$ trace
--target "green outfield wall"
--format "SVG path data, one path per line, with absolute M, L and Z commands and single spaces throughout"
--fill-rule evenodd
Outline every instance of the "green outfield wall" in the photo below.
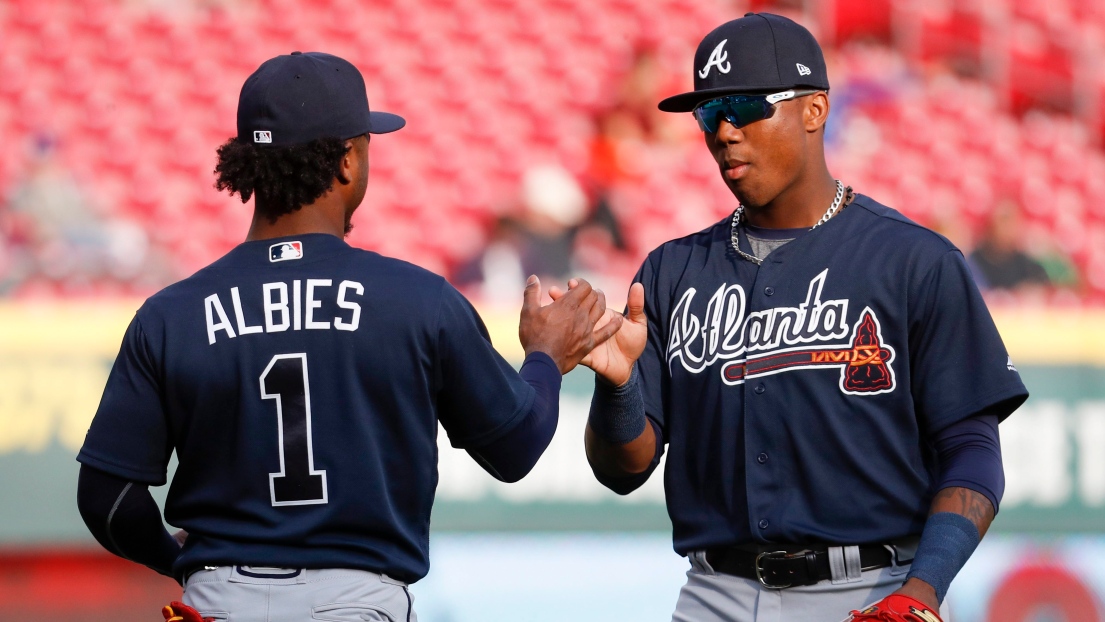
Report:
M 73 461 L 94 411 L 121 337 L 137 303 L 0 304 L 0 544 L 89 541 L 75 508 L 77 463 Z M 998 325 L 1033 397 L 1000 428 L 1008 483 L 1002 509 L 993 527 L 997 531 L 1105 532 L 1105 311 L 1035 309 L 995 312 Z M 463 452 L 451 448 L 441 434 L 440 481 L 433 521 L 434 530 L 484 531 L 569 530 L 669 530 L 660 474 L 628 497 L 618 497 L 596 483 L 585 461 L 581 442 L 592 382 L 590 371 L 580 369 L 567 376 L 562 397 L 562 419 L 552 445 L 532 473 L 519 484 L 503 485 L 486 474 Z M 516 336 L 517 311 L 483 310 L 497 347 L 512 361 L 521 358 Z

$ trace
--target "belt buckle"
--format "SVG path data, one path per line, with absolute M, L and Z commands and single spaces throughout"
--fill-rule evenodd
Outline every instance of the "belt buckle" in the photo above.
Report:
M 772 552 L 761 552 L 755 558 L 754 563 L 756 578 L 762 586 L 768 589 L 784 589 L 792 586 L 792 583 L 782 584 L 770 584 L 764 576 L 761 561 L 764 559 L 785 559 L 790 555 L 785 551 L 776 551 Z

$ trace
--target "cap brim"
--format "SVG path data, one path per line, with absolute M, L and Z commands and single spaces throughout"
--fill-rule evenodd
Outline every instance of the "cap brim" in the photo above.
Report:
M 742 87 L 723 87 L 693 91 L 671 96 L 659 102 L 658 107 L 661 111 L 674 113 L 691 112 L 701 103 L 719 97 L 727 95 L 737 95 L 741 94 L 752 95 L 785 91 L 792 89 L 802 89 L 809 88 L 828 91 L 827 87 L 812 85 L 796 85 L 783 87 L 778 85 L 766 85 L 761 87 L 752 86 Z
M 370 128 L 368 133 L 375 134 L 383 134 L 396 131 L 404 127 L 406 122 L 404 118 L 391 113 L 378 111 L 370 111 L 369 116 Z
M 672 96 L 661 101 L 658 105 L 659 110 L 674 113 L 691 112 L 700 104 L 711 99 L 725 95 L 745 94 L 750 93 L 750 89 L 727 87 L 693 91 Z

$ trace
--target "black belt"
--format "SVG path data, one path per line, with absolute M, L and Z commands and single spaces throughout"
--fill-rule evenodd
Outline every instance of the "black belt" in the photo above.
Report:
M 775 589 L 814 584 L 832 578 L 828 546 L 786 550 L 751 551 L 733 547 L 709 549 L 705 551 L 706 560 L 715 571 L 757 581 L 765 587 Z M 884 545 L 864 545 L 859 547 L 861 570 L 867 570 L 886 567 L 893 565 L 893 555 Z

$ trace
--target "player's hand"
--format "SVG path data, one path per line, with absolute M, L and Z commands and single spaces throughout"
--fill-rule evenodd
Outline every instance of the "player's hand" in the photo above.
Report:
M 647 321 L 644 311 L 644 291 L 642 283 L 634 283 L 629 291 L 626 316 L 608 308 L 597 326 L 602 326 L 619 321 L 622 322 L 614 337 L 599 344 L 586 356 L 581 360 L 582 364 L 592 369 L 610 383 L 620 386 L 629 380 L 634 364 L 643 352 L 647 338 Z M 567 295 L 554 286 L 548 293 L 555 301 Z M 574 288 L 573 281 L 569 281 L 569 294 Z
M 937 597 L 935 589 L 927 583 L 917 578 L 909 578 L 902 587 L 895 591 L 893 595 L 899 595 L 911 598 L 919 602 L 934 611 L 939 611 L 939 601 Z
M 187 531 L 182 529 L 171 535 L 180 547 L 183 547 L 187 539 L 188 535 Z
M 162 608 L 162 612 L 165 622 L 215 622 L 215 618 L 211 617 L 202 617 L 197 610 L 178 601 L 174 601 Z
M 530 276 L 525 287 L 519 327 L 519 337 L 526 354 L 538 351 L 548 354 L 557 365 L 562 374 L 567 373 L 598 345 L 604 343 L 617 332 L 622 323 L 620 316 L 596 326 L 604 317 L 606 309 L 604 293 L 593 289 L 584 279 L 573 279 L 574 285 L 567 294 L 559 297 L 548 305 L 541 306 L 541 285 L 537 276 Z
M 938 608 L 932 607 L 914 598 L 896 592 L 883 599 L 866 607 L 860 611 L 853 611 L 843 622 L 943 622 L 938 613 Z

